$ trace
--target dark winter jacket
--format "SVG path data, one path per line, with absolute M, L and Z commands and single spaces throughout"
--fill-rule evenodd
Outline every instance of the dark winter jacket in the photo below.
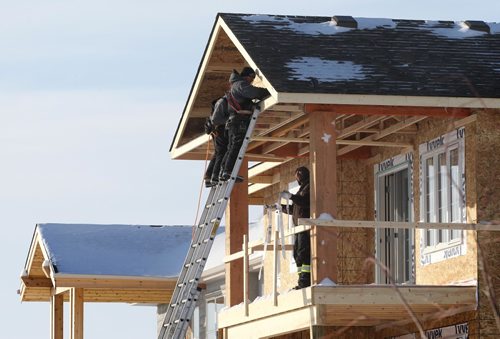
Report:
M 290 199 L 294 203 L 290 206 L 288 206 L 289 211 L 292 215 L 292 218 L 295 225 L 298 225 L 298 218 L 310 218 L 310 186 L 309 181 L 306 182 L 301 184 L 299 189 L 297 193 L 292 195 Z M 283 212 L 287 212 L 287 205 L 282 205 Z
M 253 86 L 249 83 L 242 77 L 236 72 L 233 72 L 230 77 L 229 81 L 231 85 L 230 93 L 232 96 L 238 103 L 241 107 L 241 111 L 242 110 L 252 111 L 253 105 L 253 99 L 261 100 L 265 98 L 270 95 L 269 91 L 267 89 Z M 229 111 L 231 115 L 235 114 L 234 108 L 229 105 Z

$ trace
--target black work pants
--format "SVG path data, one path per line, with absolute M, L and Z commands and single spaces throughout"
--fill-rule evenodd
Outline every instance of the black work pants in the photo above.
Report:
M 225 129 L 221 129 L 223 130 L 218 131 L 213 139 L 214 149 L 214 153 L 210 161 L 205 173 L 205 179 L 210 179 L 213 181 L 217 181 L 219 177 L 222 163 L 223 159 L 227 152 L 228 144 L 228 131 Z
M 303 265 L 310 265 L 311 259 L 310 235 L 310 231 L 306 231 L 299 233 L 295 234 L 295 238 L 293 252 L 294 259 L 296 263 L 297 267 L 301 267 Z
M 311 285 L 310 265 L 311 259 L 310 235 L 310 231 L 307 231 L 296 234 L 294 243 L 293 254 L 297 267 L 299 275 L 298 276 L 298 287 L 301 288 L 307 287 Z
M 231 117 L 227 124 L 227 127 L 229 139 L 229 144 L 228 149 L 225 156 L 223 160 L 224 165 L 223 170 L 224 173 L 231 173 L 232 171 L 245 137 L 249 124 L 251 116 L 241 115 L 236 115 Z

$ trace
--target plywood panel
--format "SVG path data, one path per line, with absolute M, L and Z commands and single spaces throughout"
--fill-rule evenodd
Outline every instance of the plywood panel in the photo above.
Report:
M 453 282 L 475 279 L 477 268 L 475 261 L 476 253 L 475 233 L 471 231 L 465 232 L 467 245 L 467 254 L 428 265 L 422 265 L 420 261 L 420 235 L 422 231 L 417 231 L 415 240 L 416 256 L 416 280 L 417 284 L 445 284 Z M 476 128 L 475 123 L 465 125 L 465 134 L 466 176 L 467 180 L 466 189 L 466 198 L 467 206 L 471 206 L 470 203 L 475 201 L 474 196 L 475 195 L 473 181 L 469 185 L 469 179 L 476 176 L 476 169 L 474 163 L 474 159 L 476 151 L 474 143 L 469 141 L 476 139 Z M 455 119 L 428 119 L 418 124 L 419 133 L 416 137 L 416 145 L 420 144 L 451 131 L 455 129 L 454 125 Z M 420 209 L 420 191 L 419 193 L 420 161 L 417 151 L 413 156 L 414 164 L 414 185 L 415 197 L 414 201 L 415 205 L 415 218 L 419 221 Z M 467 220 L 467 222 L 473 222 L 476 220 Z
M 476 177 L 477 191 L 477 217 L 479 221 L 484 221 L 500 223 L 500 151 L 500 110 L 487 112 L 479 112 L 477 122 L 477 142 L 476 163 L 477 173 Z M 498 311 L 500 303 L 498 299 L 500 295 L 500 254 L 500 236 L 499 232 L 483 231 L 478 231 L 477 238 L 479 248 L 478 254 L 479 308 L 479 331 L 480 337 L 500 337 L 500 322 Z

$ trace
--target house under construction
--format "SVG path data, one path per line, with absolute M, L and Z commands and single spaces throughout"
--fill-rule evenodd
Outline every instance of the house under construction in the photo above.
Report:
M 190 322 L 189 338 L 500 338 L 500 232 L 500 24 L 472 20 L 461 22 L 355 18 L 347 16 L 322 17 L 236 14 L 218 14 L 170 149 L 172 159 L 204 161 L 211 150 L 211 140 L 202 129 L 213 99 L 223 96 L 231 72 L 250 65 L 258 74 L 253 85 L 267 88 L 272 95 L 260 103 L 259 113 L 239 172 L 246 182 L 234 185 L 225 212 L 225 232 L 215 238 L 217 250 L 226 249 L 222 260 L 206 269 L 201 280 L 201 291 Z M 56 314 L 66 292 L 70 294 L 77 329 L 84 316 L 78 307 L 85 302 L 86 288 L 106 288 L 106 282 L 122 291 L 134 288 L 136 297 L 153 286 L 167 297 L 158 299 L 159 329 L 176 282 L 161 280 L 144 284 L 140 272 L 122 288 L 108 274 L 83 283 L 75 278 L 60 291 L 47 253 L 32 246 L 21 291 L 25 301 L 35 291 L 40 292 L 39 300 L 52 300 Z M 311 173 L 311 219 L 301 219 L 298 225 L 276 222 L 272 213 L 265 211 L 257 233 L 249 239 L 249 206 L 274 205 L 281 191 L 295 189 L 294 170 L 306 165 Z M 292 291 L 297 274 L 289 249 L 295 232 L 311 231 L 312 287 Z M 53 338 L 58 338 L 60 323 L 53 317 Z M 78 331 L 73 338 L 84 337 Z

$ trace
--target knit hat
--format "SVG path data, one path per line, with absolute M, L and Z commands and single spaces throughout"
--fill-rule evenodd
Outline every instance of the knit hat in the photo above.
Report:
M 255 75 L 255 71 L 250 67 L 244 67 L 240 73 L 241 78 L 242 77 L 245 77 L 253 75 Z

